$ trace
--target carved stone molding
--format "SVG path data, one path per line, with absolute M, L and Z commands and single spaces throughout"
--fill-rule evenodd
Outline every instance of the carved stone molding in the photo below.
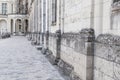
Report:
M 83 29 L 78 33 L 72 33 L 74 32 L 66 33 L 62 34 L 62 38 L 75 39 L 84 39 L 84 40 L 89 42 L 94 41 L 95 35 L 94 34 L 94 30 L 90 28 L 90 29 L 85 28 L 87 29 Z
M 80 34 L 82 38 L 83 39 L 88 42 L 93 42 L 95 37 L 94 33 L 94 29 L 90 28 L 91 29 L 87 28 L 86 29 L 82 29 L 80 32 Z
M 62 38 L 69 39 L 73 40 L 72 39 L 80 38 L 79 34 L 78 33 L 74 33 L 70 32 L 72 33 L 66 33 L 62 34 Z
M 109 34 L 102 34 L 98 36 L 96 40 L 98 42 L 105 44 L 111 44 L 114 45 L 112 44 L 116 45 L 120 45 L 120 36 L 117 36 Z

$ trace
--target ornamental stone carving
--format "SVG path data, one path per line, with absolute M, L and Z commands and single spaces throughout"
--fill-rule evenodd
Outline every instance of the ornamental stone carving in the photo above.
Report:
M 98 42 L 105 44 L 111 44 L 114 45 L 112 44 L 116 45 L 120 45 L 120 37 L 118 36 L 113 35 L 109 34 L 102 34 L 98 36 L 96 40 Z

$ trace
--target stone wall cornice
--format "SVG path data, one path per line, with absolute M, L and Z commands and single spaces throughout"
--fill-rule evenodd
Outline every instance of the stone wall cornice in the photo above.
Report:
M 114 45 L 120 45 L 120 36 L 113 35 L 109 34 L 100 34 L 96 39 L 97 42 L 105 44 Z
M 69 32 L 71 33 L 64 33 L 62 34 L 62 38 L 65 38 L 74 39 L 79 37 L 79 33 L 75 33 Z
M 84 29 L 83 29 L 78 33 L 72 33 L 74 32 L 66 33 L 62 34 L 62 38 L 73 39 L 83 39 L 88 42 L 94 41 L 95 35 L 94 34 L 94 30 L 90 28 L 91 29 L 86 28 Z

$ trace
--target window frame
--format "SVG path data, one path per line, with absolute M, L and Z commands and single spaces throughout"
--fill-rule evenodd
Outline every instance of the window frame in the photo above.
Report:
M 52 0 L 52 24 L 53 26 L 57 24 L 57 0 Z
M 7 3 L 2 3 L 2 14 L 5 15 L 7 14 Z

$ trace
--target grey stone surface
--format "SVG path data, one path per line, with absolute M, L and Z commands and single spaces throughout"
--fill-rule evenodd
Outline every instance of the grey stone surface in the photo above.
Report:
M 55 56 L 53 55 L 52 51 L 48 50 L 46 53 L 46 57 L 47 57 L 51 64 L 56 65 L 57 65 L 57 64 L 59 61 L 59 59 L 57 60 Z
M 81 76 L 82 75 L 82 79 L 81 80 L 83 79 L 84 80 L 92 80 L 93 78 L 93 63 L 94 47 L 94 41 L 95 37 L 94 34 L 94 30 L 92 29 L 84 29 L 79 32 L 81 33 L 63 33 L 61 36 L 61 42 L 62 43 L 58 44 L 57 43 L 60 37 L 59 38 L 57 34 L 50 34 L 50 39 L 49 43 L 50 45 L 49 50 L 50 50 L 52 54 L 48 55 L 50 57 L 50 61 L 52 58 L 52 62 L 56 61 L 54 60 L 55 58 L 55 54 L 56 56 L 58 52 L 56 51 L 60 50 L 59 55 L 60 60 L 58 64 L 58 65 L 63 71 L 66 75 L 71 76 L 71 79 L 74 80 L 80 80 Z M 81 69 L 79 69 L 79 66 L 83 67 L 83 70 Z M 80 74 L 79 75 L 78 77 L 78 73 L 82 73 L 84 74 Z M 74 72 L 74 67 L 75 69 L 76 72 Z M 55 42 L 53 45 L 53 41 L 54 43 L 56 40 L 56 44 Z M 77 71 L 78 68 L 80 71 Z M 83 60 L 83 62 L 81 61 L 79 60 Z M 82 55 L 79 57 L 77 56 Z M 84 72 L 85 69 L 86 72 Z M 57 47 L 59 46 L 60 48 Z M 58 59 L 57 56 L 56 58 Z M 82 63 L 79 63 L 80 62 Z M 79 64 L 76 64 L 77 63 Z M 72 73 L 73 72 L 75 73 Z
M 13 37 L 8 39 L 2 40 L 0 40 L 0 80 L 65 80 L 59 73 L 57 69 L 52 65 L 49 62 L 41 52 L 36 50 L 36 48 L 32 46 L 30 42 L 28 42 L 28 40 L 24 37 L 20 36 L 18 37 Z
M 96 40 L 95 45 L 95 56 L 97 56 L 105 59 L 109 61 L 113 61 L 114 62 L 119 63 L 118 59 L 120 51 L 119 39 L 120 37 L 119 36 L 107 35 L 109 34 L 106 35 L 105 33 L 104 35 L 100 35 Z
M 93 55 L 94 46 L 94 42 L 95 38 L 94 31 L 93 29 L 84 29 L 79 32 L 81 33 L 66 33 L 62 34 L 62 41 L 63 41 L 61 45 L 67 46 L 71 48 L 76 52 L 87 55 Z M 85 52 L 86 51 L 88 52 Z
M 102 34 L 98 36 L 96 40 L 96 41 L 101 43 L 106 44 L 118 45 L 119 47 L 120 43 L 120 36 L 113 35 L 109 34 Z
M 87 42 L 93 42 L 95 38 L 95 36 L 94 29 L 90 28 L 91 29 L 87 28 L 86 29 L 82 29 L 80 32 L 80 34 L 82 38 L 83 39 Z
M 66 33 L 62 34 L 62 38 L 66 38 L 72 40 L 74 40 L 79 39 L 77 40 L 82 39 L 85 41 L 89 42 L 94 41 L 95 38 L 94 31 L 95 30 L 91 29 L 87 28 L 89 29 L 85 28 L 87 29 L 83 29 L 78 33 L 71 33 L 73 32 L 69 33 Z
M 83 80 L 81 79 L 80 79 L 78 75 L 74 72 L 72 72 L 70 76 L 71 80 Z
M 74 70 L 73 66 L 69 64 L 62 60 L 60 60 L 58 64 L 58 65 L 63 71 L 65 75 L 70 76 L 71 75 L 73 70 Z
M 99 79 L 98 78 L 101 80 L 120 80 L 120 73 L 119 75 L 120 71 L 120 37 L 118 36 L 113 35 L 109 34 L 102 34 L 98 36 L 95 43 L 95 48 L 94 52 L 95 52 L 94 56 L 95 54 L 94 59 L 95 57 L 94 62 L 95 62 L 94 65 L 95 65 L 94 68 L 95 71 L 93 71 L 97 74 L 94 75 L 95 79 Z M 101 76 L 102 74 L 104 76 Z M 101 75 L 99 75 L 100 73 Z
M 49 36 L 54 37 L 58 36 L 54 33 L 49 33 Z

